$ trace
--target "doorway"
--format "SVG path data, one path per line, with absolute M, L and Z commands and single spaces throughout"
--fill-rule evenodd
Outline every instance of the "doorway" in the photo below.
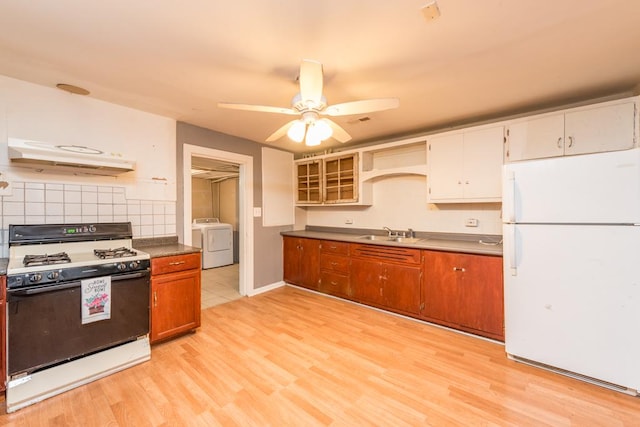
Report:
M 193 216 L 192 207 L 192 184 L 191 171 L 194 167 L 194 158 L 197 164 L 205 160 L 227 164 L 237 165 L 238 181 L 238 203 L 237 207 L 238 213 L 238 254 L 239 268 L 238 291 L 240 295 L 245 296 L 253 293 L 253 209 L 253 157 L 199 146 L 184 144 L 183 151 L 183 240 L 186 245 L 193 245 L 191 220 Z
M 239 205 L 238 201 L 239 189 L 239 164 L 192 156 L 191 176 L 192 190 L 192 223 L 194 227 L 192 235 L 192 245 L 202 248 L 203 269 L 201 275 L 201 307 L 204 309 L 231 301 L 241 297 L 239 293 L 239 256 L 238 245 L 240 232 L 238 219 Z

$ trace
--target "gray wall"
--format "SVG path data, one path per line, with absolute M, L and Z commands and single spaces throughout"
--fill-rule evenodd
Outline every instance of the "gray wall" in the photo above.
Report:
M 184 189 L 182 160 L 183 159 L 183 144 L 196 145 L 253 157 L 253 189 L 254 207 L 262 207 L 262 173 L 261 144 L 184 123 L 178 121 L 177 126 L 177 207 L 177 224 L 183 224 L 184 198 Z M 283 279 L 282 240 L 279 232 L 292 229 L 292 226 L 276 227 L 263 227 L 261 218 L 254 218 L 254 289 L 278 282 Z

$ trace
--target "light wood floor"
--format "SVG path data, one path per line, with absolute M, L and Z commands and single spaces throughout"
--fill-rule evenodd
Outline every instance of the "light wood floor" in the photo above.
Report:
M 640 399 L 507 360 L 500 345 L 291 287 L 285 287 L 250 298 L 244 298 L 204 310 L 202 314 L 203 325 L 198 332 L 154 347 L 150 361 L 8 415 L 0 415 L 0 424 L 20 426 L 179 426 L 185 425 L 219 426 L 364 426 L 369 425 L 394 426 L 607 426 L 640 426 Z

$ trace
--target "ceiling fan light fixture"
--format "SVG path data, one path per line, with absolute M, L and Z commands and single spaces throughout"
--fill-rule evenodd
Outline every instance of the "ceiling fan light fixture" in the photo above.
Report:
M 287 131 L 287 136 L 292 140 L 298 143 L 302 142 L 305 136 L 306 126 L 305 122 L 302 120 L 296 120 Z
M 326 98 L 322 93 L 323 87 L 323 68 L 320 62 L 313 60 L 302 60 L 300 67 L 300 72 L 298 80 L 300 91 L 293 97 L 291 108 L 286 108 L 260 105 L 242 104 L 221 102 L 217 105 L 222 108 L 294 115 L 299 115 L 300 119 L 290 121 L 280 127 L 264 141 L 270 143 L 282 138 L 286 134 L 292 140 L 299 143 L 303 141 L 309 146 L 314 146 L 331 137 L 341 143 L 349 142 L 352 138 L 340 125 L 328 118 L 321 118 L 321 116 L 341 116 L 358 115 L 398 108 L 400 101 L 396 98 L 378 98 L 344 102 L 336 105 L 328 106 Z M 435 0 L 431 0 L 430 5 L 435 5 Z
M 321 142 L 327 139 L 332 135 L 333 131 L 331 127 L 323 120 L 318 120 L 312 122 L 308 124 L 305 144 L 308 146 L 313 146 L 320 145 Z
M 322 141 L 321 140 L 316 132 L 311 131 L 311 126 L 309 130 L 307 133 L 305 141 L 305 145 L 308 146 L 316 146 L 320 145 Z
M 313 127 L 314 132 L 316 132 L 319 137 L 321 141 L 323 141 L 331 137 L 333 133 L 333 130 L 326 121 L 322 120 L 319 120 L 314 123 L 312 129 Z

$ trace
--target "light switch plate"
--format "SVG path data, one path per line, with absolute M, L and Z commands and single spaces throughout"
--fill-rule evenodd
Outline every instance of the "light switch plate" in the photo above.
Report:
M 256 217 L 261 217 L 262 215 L 262 211 L 261 207 L 254 207 L 253 210 L 253 216 Z

